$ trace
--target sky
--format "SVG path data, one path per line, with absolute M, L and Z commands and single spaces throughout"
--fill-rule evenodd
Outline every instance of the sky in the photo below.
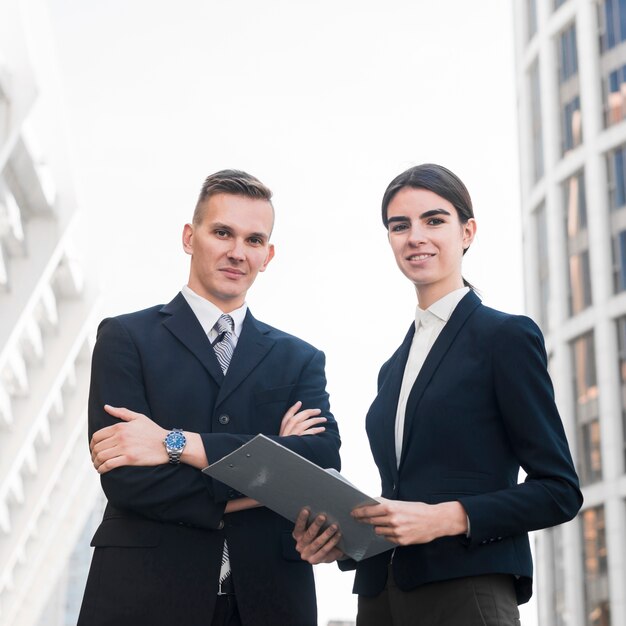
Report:
M 404 337 L 414 315 L 415 291 L 395 267 L 380 218 L 380 199 L 389 181 L 406 168 L 424 162 L 439 162 L 456 172 L 471 190 L 479 234 L 464 261 L 464 276 L 480 290 L 485 303 L 515 314 L 524 311 L 511 0 L 393 0 L 241 1 L 187 0 L 49 0 L 63 96 L 70 156 L 80 212 L 80 246 L 87 257 L 88 279 L 99 285 L 102 317 L 168 302 L 187 281 L 188 259 L 181 247 L 182 227 L 189 221 L 201 183 L 208 173 L 230 167 L 248 170 L 274 190 L 276 257 L 248 294 L 248 304 L 256 317 L 305 339 L 326 352 L 328 387 L 342 436 L 343 474 L 367 493 L 380 494 L 380 484 L 364 431 L 364 417 L 375 394 L 377 370 Z M 354 619 L 355 601 L 350 592 L 352 577 L 328 565 L 316 569 L 321 626 L 329 619 Z M 522 614 L 525 626 L 536 624 L 532 609 Z

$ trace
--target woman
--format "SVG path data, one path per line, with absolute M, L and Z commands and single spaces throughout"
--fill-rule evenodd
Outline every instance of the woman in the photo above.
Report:
M 341 569 L 356 569 L 354 592 L 359 595 L 357 626 L 455 626 L 520 624 L 517 606 L 532 595 L 532 563 L 527 532 L 562 523 L 574 517 L 582 504 L 578 481 L 554 398 L 541 331 L 528 317 L 510 315 L 485 307 L 461 274 L 462 258 L 474 239 L 476 228 L 469 192 L 456 175 L 440 165 L 424 164 L 405 171 L 391 182 L 382 199 L 382 217 L 398 267 L 415 286 L 418 302 L 416 318 L 402 344 L 380 370 L 377 395 L 367 415 L 366 426 L 372 452 L 382 479 L 382 497 L 378 505 L 355 509 L 352 515 L 398 546 L 393 550 L 357 563 L 342 559 Z M 322 532 L 324 518 L 320 515 L 307 529 L 304 511 L 293 530 L 301 557 L 314 564 L 343 558 L 337 544 L 340 534 L 334 525 Z M 524 483 L 518 484 L 519 467 L 527 473 Z

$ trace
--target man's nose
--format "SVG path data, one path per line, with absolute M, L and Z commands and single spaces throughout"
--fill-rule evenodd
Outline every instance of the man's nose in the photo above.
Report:
M 232 245 L 228 253 L 228 256 L 233 259 L 239 260 L 243 260 L 245 257 L 245 252 L 244 243 L 241 239 L 235 238 L 232 243 Z

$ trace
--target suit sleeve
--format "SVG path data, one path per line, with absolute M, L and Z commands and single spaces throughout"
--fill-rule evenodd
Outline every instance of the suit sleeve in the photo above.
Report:
M 167 464 L 153 467 L 142 467 L 132 466 L 117 468 L 101 476 L 101 483 L 108 500 L 114 507 L 129 510 L 151 519 L 211 529 L 217 528 L 223 515 L 224 505 L 215 502 L 210 481 L 192 466 Z M 110 318 L 101 323 L 93 353 L 88 415 L 90 439 L 96 430 L 120 422 L 104 411 L 104 404 L 129 408 L 153 418 L 145 393 L 141 356 L 130 335 L 118 319 Z
M 562 523 L 574 518 L 582 503 L 582 496 L 560 417 L 555 402 L 552 384 L 547 369 L 547 360 L 542 334 L 530 318 L 510 316 L 495 332 L 492 357 L 495 394 L 507 436 L 522 468 L 528 475 L 523 483 L 495 492 L 459 498 L 468 515 L 471 526 L 471 544 L 480 544 Z
M 337 424 L 330 410 L 329 395 L 326 390 L 325 359 L 323 352 L 314 350 L 311 356 L 302 363 L 289 403 L 291 405 L 300 400 L 304 408 L 320 408 L 322 416 L 327 418 L 324 432 L 316 435 L 308 436 L 292 436 L 280 437 L 277 433 L 270 438 L 323 468 L 331 468 L 340 469 L 340 459 L 339 455 L 340 439 Z M 256 434 L 212 433 L 201 434 L 209 463 L 215 462 L 252 439 Z M 213 481 L 215 497 L 218 501 L 230 499 L 240 495 L 218 481 Z

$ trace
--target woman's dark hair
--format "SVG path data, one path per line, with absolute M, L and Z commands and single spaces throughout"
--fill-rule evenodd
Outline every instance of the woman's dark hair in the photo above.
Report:
M 397 192 L 406 187 L 418 189 L 425 189 L 437 194 L 452 204 L 456 209 L 459 220 L 462 224 L 467 223 L 470 218 L 474 218 L 473 206 L 470 195 L 465 185 L 452 171 L 438 164 L 427 163 L 410 168 L 394 178 L 388 186 L 384 194 L 382 202 L 382 219 L 384 226 L 388 229 L 388 208 L 389 204 Z M 463 279 L 464 285 L 476 290 L 469 282 Z M 464 249 L 463 255 L 468 250 Z

